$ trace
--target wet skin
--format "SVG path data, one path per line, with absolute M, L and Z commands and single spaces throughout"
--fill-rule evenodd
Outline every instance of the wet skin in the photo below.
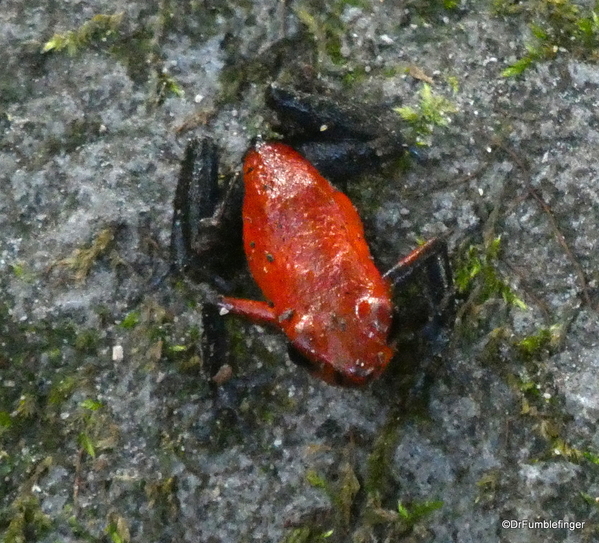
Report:
M 344 383 L 360 385 L 382 373 L 393 355 L 393 350 L 387 343 L 392 317 L 391 286 L 375 266 L 365 240 L 362 223 L 355 208 L 346 195 L 337 190 L 304 158 L 290 147 L 281 143 L 262 143 L 246 154 L 243 171 L 245 193 L 242 213 L 244 248 L 252 275 L 268 302 L 224 297 L 220 307 L 258 322 L 262 322 L 280 329 L 296 349 L 310 361 L 313 373 L 329 383 L 338 383 L 341 375 Z

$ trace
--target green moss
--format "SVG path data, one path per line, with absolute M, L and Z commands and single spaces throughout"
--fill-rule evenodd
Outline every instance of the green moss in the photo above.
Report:
M 434 500 L 436 501 L 413 502 L 408 506 L 403 505 L 401 501 L 398 501 L 398 511 L 401 521 L 405 524 L 407 529 L 412 527 L 435 511 L 441 508 L 444 505 L 442 501 Z
M 455 76 L 446 76 L 446 81 L 450 88 L 453 93 L 456 94 L 459 92 L 459 79 Z
M 11 427 L 13 423 L 12 418 L 9 412 L 7 411 L 0 411 L 0 436 L 2 433 L 3 429 L 7 429 Z
M 102 403 L 92 399 L 87 399 L 82 402 L 81 402 L 80 406 L 85 409 L 89 410 L 93 412 L 98 410 L 103 407 Z
M 335 526 L 334 531 L 340 533 L 347 533 L 352 523 L 352 516 L 355 498 L 360 489 L 360 484 L 352 465 L 347 460 L 341 462 L 336 472 L 333 480 L 328 479 L 318 474 L 312 470 L 306 474 L 307 481 L 314 487 L 323 489 L 331 502 L 332 506 L 332 519 L 330 520 Z
M 174 19 L 169 8 L 169 2 L 162 4 L 166 8 L 166 12 L 155 18 L 153 26 L 146 28 L 142 26 L 133 31 L 126 32 L 123 28 L 123 13 L 110 15 L 100 14 L 94 16 L 77 29 L 62 33 L 55 34 L 42 47 L 42 53 L 59 53 L 64 51 L 73 56 L 90 49 L 105 51 L 127 67 L 128 74 L 132 81 L 142 84 L 150 82 L 150 105 L 161 105 L 166 98 L 173 96 L 182 97 L 184 92 L 176 80 L 165 70 L 159 47 L 159 38 L 164 33 L 169 21 Z M 62 142 L 49 142 L 53 146 L 62 148 Z M 87 127 L 82 136 L 90 130 Z M 80 141 L 74 137 L 75 142 Z M 94 134 L 100 132 L 94 130 Z
M 133 329 L 139 323 L 140 319 L 140 313 L 137 309 L 128 313 L 123 319 L 120 324 L 120 327 L 124 329 Z
M 399 439 L 399 431 L 400 417 L 396 416 L 390 416 L 377 437 L 372 450 L 368 457 L 367 464 L 367 473 L 365 479 L 365 489 L 368 494 L 376 494 L 380 497 L 389 491 L 390 471 L 394 453 Z
M 333 64 L 339 64 L 344 61 L 340 54 L 340 36 L 342 32 L 341 27 L 340 20 L 329 11 L 320 9 L 314 10 L 308 1 L 294 5 L 294 13 L 312 37 L 317 50 L 317 65 L 322 68 L 328 62 Z
M 363 9 L 369 9 L 372 5 L 366 0 L 338 0 L 337 5 L 337 9 L 341 10 L 346 6 L 351 7 L 355 7 Z
M 148 499 L 148 506 L 153 512 L 153 517 L 160 519 L 164 522 L 169 522 L 176 521 L 180 506 L 177 495 L 178 482 L 177 477 L 167 477 L 148 483 L 145 487 L 145 492 Z
M 111 449 L 115 447 L 119 438 L 119 432 L 117 427 L 112 421 L 108 409 L 101 403 L 95 400 L 88 398 L 81 403 L 73 418 L 72 427 L 68 429 L 69 434 L 77 432 L 77 440 L 79 447 L 87 453 L 90 457 L 95 458 L 97 452 Z
M 18 262 L 10 265 L 10 269 L 15 277 L 25 282 L 30 283 L 35 280 L 35 274 L 28 270 L 27 266 L 23 263 Z
M 279 543 L 310 543 L 312 536 L 312 529 L 306 526 L 292 529 Z
M 350 526 L 352 511 L 352 506 L 357 494 L 360 489 L 360 484 L 353 468 L 348 461 L 342 463 L 339 469 L 337 491 L 333 496 L 334 504 L 338 512 L 341 524 L 346 528 Z
M 90 436 L 86 432 L 81 432 L 78 437 L 78 441 L 79 445 L 90 457 L 95 458 L 96 454 L 95 451 L 95 447 L 93 442 Z
M 491 504 L 495 500 L 497 488 L 498 488 L 501 474 L 499 470 L 490 470 L 483 475 L 476 484 L 479 490 L 476 498 L 475 503 Z
M 81 353 L 89 355 L 95 354 L 97 352 L 100 342 L 99 332 L 95 329 L 85 329 L 78 333 L 75 339 L 74 344 L 75 349 Z
M 6 363 L 2 368 L 3 382 L 11 385 L 0 387 L 0 475 L 4 500 L 3 507 L 0 511 L 0 531 L 5 537 L 4 541 L 41 541 L 49 521 L 39 510 L 36 492 L 32 497 L 31 490 L 53 464 L 70 469 L 77 458 L 82 462 L 114 446 L 118 441 L 118 431 L 110 417 L 110 411 L 94 397 L 90 381 L 97 369 L 96 364 L 88 361 L 90 352 L 96 352 L 98 339 L 96 331 L 81 330 L 70 320 L 33 322 L 14 322 L 4 307 L 0 306 L 1 357 L 5 357 Z M 63 512 L 57 511 L 55 519 L 61 517 Z M 38 459 L 47 455 L 41 463 Z
M 181 98 L 186 94 L 177 81 L 169 74 L 164 70 L 159 72 L 158 77 L 156 95 L 156 101 L 159 106 L 169 97 L 177 97 Z
M 381 540 L 390 541 L 398 540 L 413 530 L 414 526 L 422 522 L 433 512 L 441 508 L 444 503 L 436 500 L 406 503 L 395 500 L 395 509 L 386 508 L 383 504 L 383 488 L 373 488 L 361 487 L 354 469 L 349 462 L 343 461 L 331 481 L 312 471 L 308 472 L 307 478 L 311 485 L 324 490 L 330 499 L 332 506 L 331 514 L 321 518 L 319 523 L 297 529 L 287 537 L 301 537 L 300 541 L 317 541 L 325 534 L 334 541 L 371 541 L 375 535 L 382 536 Z M 379 477 L 380 473 L 368 475 L 370 485 Z M 391 456 L 396 448 L 385 445 L 387 455 Z M 324 530 L 327 523 L 334 525 L 333 530 Z M 384 482 L 383 487 L 391 488 Z M 384 464 L 389 465 L 389 457 Z
M 525 46 L 527 53 L 502 72 L 503 77 L 512 77 L 520 75 L 528 68 L 538 62 L 556 57 L 565 54 L 588 61 L 599 61 L 599 2 L 596 2 L 592 9 L 580 7 L 569 0 L 528 0 L 515 4 L 506 0 L 496 0 L 494 4 L 495 13 L 502 15 L 513 15 L 517 14 L 526 18 L 532 38 Z
M 68 399 L 81 382 L 78 376 L 72 374 L 68 374 L 63 376 L 58 376 L 50 389 L 48 400 L 49 405 L 53 405 L 60 406 L 64 401 Z
M 382 71 L 381 75 L 386 78 L 393 78 L 405 74 L 406 70 L 406 65 L 396 65 L 394 66 L 385 66 Z
M 591 463 L 595 465 L 599 465 L 599 454 L 588 450 L 582 452 L 582 456 Z
M 348 71 L 344 76 L 342 80 L 345 87 L 351 87 L 357 84 L 364 82 L 368 77 L 368 73 L 365 68 L 361 66 L 358 66 Z
M 92 46 L 97 46 L 106 47 L 106 45 L 118 37 L 119 30 L 123 17 L 123 13 L 111 15 L 99 14 L 94 16 L 86 22 L 78 29 L 61 34 L 54 34 L 44 45 L 42 49 L 42 53 L 55 52 L 66 50 L 70 55 L 74 55 L 83 49 Z
M 327 489 L 327 484 L 326 479 L 313 470 L 308 470 L 305 476 L 307 481 L 312 487 L 316 488 Z
M 551 448 L 552 456 L 565 459 L 570 462 L 578 464 L 583 464 L 586 462 L 593 466 L 599 465 L 599 455 L 597 452 L 590 450 L 580 449 L 573 446 L 564 439 L 556 435 L 551 442 Z
M 512 309 L 527 310 L 528 306 L 510 285 L 499 265 L 502 247 L 501 236 L 493 237 L 488 236 L 481 244 L 464 246 L 457 251 L 458 256 L 454 263 L 454 282 L 457 293 L 464 300 L 458 308 L 456 315 L 455 330 L 466 340 L 481 339 L 481 331 L 486 331 L 484 347 L 480 354 L 481 359 L 486 365 L 501 368 L 505 363 L 505 355 L 514 348 L 514 335 L 508 324 Z
M 110 254 L 113 244 L 117 227 L 111 226 L 101 230 L 87 247 L 77 249 L 68 257 L 57 262 L 55 266 L 70 269 L 73 273 L 73 278 L 77 281 L 83 281 L 89 274 L 95 263 L 101 258 Z
M 317 543 L 329 540 L 330 537 L 334 535 L 334 530 L 329 530 L 323 531 L 319 529 L 314 529 L 306 526 L 292 529 L 287 536 L 282 539 L 279 543 Z
M 535 358 L 537 354 L 535 347 L 534 357 L 525 359 L 526 366 L 516 375 L 508 375 L 508 383 L 519 393 L 521 406 L 520 416 L 525 417 L 533 424 L 532 428 L 537 437 L 538 444 L 545 447 L 530 460 L 537 461 L 566 461 L 582 465 L 588 464 L 588 468 L 595 469 L 594 465 L 599 465 L 599 455 L 591 449 L 579 448 L 573 445 L 566 432 L 572 417 L 565 412 L 562 399 L 559 395 L 552 393 L 553 384 L 552 377 L 544 365 Z M 542 358 L 547 355 L 543 353 Z M 489 484 L 494 483 L 492 479 Z
M 458 111 L 455 105 L 446 98 L 440 95 L 433 93 L 431 86 L 426 83 L 424 83 L 420 92 L 420 100 L 416 107 L 405 106 L 393 108 L 411 127 L 414 134 L 407 139 L 410 141 L 414 141 L 418 144 L 425 145 L 430 145 L 428 138 L 437 127 L 445 127 L 450 123 L 451 115 Z
M 591 507 L 591 511 L 597 511 L 599 508 L 599 499 L 597 499 L 597 496 L 588 494 L 588 493 L 581 491 L 580 493 L 580 497 L 587 505 Z M 594 532 L 598 534 L 598 530 L 596 527 Z
M 50 517 L 43 513 L 40 507 L 39 499 L 31 493 L 27 492 L 17 498 L 10 506 L 10 518 L 4 533 L 3 543 L 26 543 L 32 541 L 38 541 L 50 528 L 52 524 Z
M 410 15 L 410 23 L 417 24 L 430 23 L 435 21 L 439 21 L 449 15 L 459 7 L 460 0 L 412 0 L 406 4 L 406 9 Z
M 8 454 L 14 446 L 20 448 L 19 441 L 35 436 L 35 444 L 45 450 L 52 450 L 64 436 L 68 423 L 60 419 L 59 414 L 65 401 L 69 400 L 76 389 L 85 385 L 86 377 L 80 370 L 81 359 L 91 351 L 90 336 L 95 346 L 95 332 L 88 336 L 85 330 L 82 336 L 77 336 L 76 327 L 69 322 L 55 323 L 40 322 L 34 325 L 17 323 L 6 320 L 1 325 L 3 339 L 1 356 L 8 362 L 3 371 L 3 379 L 12 386 L 0 388 L 0 403 L 4 414 L 0 431 Z M 72 358 L 72 366 L 64 361 L 67 355 Z
M 472 245 L 466 249 L 465 253 L 461 255 L 460 259 L 455 269 L 454 278 L 458 293 L 476 292 L 476 299 L 470 302 L 476 305 L 480 305 L 492 298 L 501 298 L 508 304 L 523 309 L 528 308 L 523 300 L 518 296 L 501 275 L 497 267 L 501 249 L 501 235 L 487 241 L 482 245 Z
M 540 385 L 530 378 L 525 372 L 519 375 L 515 383 L 519 391 L 527 396 L 536 398 L 540 397 Z
M 352 455 L 350 447 L 340 452 L 342 459 L 335 464 L 337 467 L 324 475 L 314 470 L 309 470 L 306 474 L 306 479 L 310 485 L 323 490 L 330 500 L 331 508 L 326 514 L 321 514 L 292 531 L 284 541 L 293 541 L 295 537 L 300 541 L 319 541 L 325 533 L 333 542 L 358 541 L 399 541 L 421 523 L 433 512 L 442 506 L 442 502 L 434 500 L 405 503 L 397 498 L 399 489 L 393 475 L 393 459 L 398 443 L 403 410 L 398 407 L 390 410 L 384 425 L 379 431 L 365 466 L 365 473 L 360 477 L 360 466 L 352 463 L 349 459 Z
M 27 393 L 23 393 L 20 397 L 18 401 L 14 412 L 15 416 L 21 419 L 28 419 L 32 417 L 36 414 L 37 410 L 37 398 L 33 394 Z
M 525 337 L 515 342 L 515 346 L 523 357 L 529 360 L 535 359 L 539 360 L 548 356 L 556 350 L 563 338 L 563 328 L 559 325 L 554 325 L 549 327 L 540 329 L 535 333 Z
M 317 69 L 330 71 L 334 72 L 348 63 L 348 59 L 341 53 L 345 35 L 348 30 L 342 18 L 344 11 L 347 7 L 357 7 L 365 10 L 370 9 L 370 5 L 360 0 L 338 0 L 328 4 L 324 4 L 310 0 L 304 0 L 293 5 L 293 11 L 313 39 L 317 53 Z
M 543 422 L 538 427 L 543 438 L 549 440 L 559 434 L 555 429 L 560 426 L 563 415 L 560 411 L 558 402 L 549 391 L 552 387 L 543 364 L 539 364 L 533 359 L 524 359 L 525 366 L 521 366 L 517 374 L 508 374 L 506 378 L 509 385 L 518 393 L 520 400 L 520 415 L 538 418 Z M 511 356 L 516 358 L 517 352 L 512 351 Z
M 105 532 L 113 543 L 129 543 L 131 539 L 128 523 L 127 523 L 126 519 L 117 513 L 111 513 L 108 524 L 105 530 Z

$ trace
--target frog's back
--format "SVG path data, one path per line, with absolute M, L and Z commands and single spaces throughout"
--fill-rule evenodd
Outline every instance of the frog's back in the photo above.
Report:
M 264 143 L 248 153 L 244 166 L 245 195 L 243 212 L 245 249 L 251 272 L 267 298 L 276 304 L 288 302 L 290 296 L 296 299 L 306 296 L 313 303 L 316 294 L 321 297 L 328 292 L 358 284 L 384 283 L 372 260 L 358 213 L 348 198 L 324 179 L 310 163 L 290 147 L 281 143 Z

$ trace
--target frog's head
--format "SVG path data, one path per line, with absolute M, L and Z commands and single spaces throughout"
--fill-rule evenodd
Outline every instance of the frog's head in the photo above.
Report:
M 292 356 L 293 361 L 307 367 L 313 374 L 331 384 L 346 386 L 362 386 L 376 378 L 384 371 L 394 354 L 393 350 L 387 343 L 391 321 L 391 303 L 386 297 L 362 296 L 355 301 L 353 311 L 342 314 L 320 310 L 296 316 L 292 321 L 286 332 L 300 356 Z

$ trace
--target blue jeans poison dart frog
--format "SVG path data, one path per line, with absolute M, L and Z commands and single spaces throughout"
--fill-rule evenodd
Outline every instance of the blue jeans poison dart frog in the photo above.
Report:
M 376 267 L 364 237 L 364 229 L 357 211 L 346 195 L 334 187 L 324 176 L 338 180 L 377 166 L 383 157 L 404 152 L 400 136 L 379 113 L 371 115 L 369 123 L 359 118 L 354 109 L 344 110 L 328 101 L 271 86 L 266 99 L 285 123 L 292 125 L 290 144 L 279 142 L 259 142 L 247 152 L 243 165 L 243 201 L 235 188 L 230 188 L 221 198 L 217 180 L 218 169 L 215 146 L 210 140 L 192 141 L 188 146 L 175 196 L 172 238 L 172 251 L 176 267 L 211 281 L 223 293 L 228 285 L 223 278 L 232 264 L 225 256 L 223 238 L 235 243 L 231 228 L 242 230 L 244 252 L 251 274 L 266 300 L 262 301 L 219 295 L 211 301 L 220 314 L 233 313 L 283 331 L 291 345 L 291 358 L 328 383 L 346 386 L 361 386 L 380 376 L 393 358 L 396 349 L 391 332 L 394 315 L 392 292 L 418 269 L 424 269 L 431 279 L 433 303 L 440 306 L 446 298 L 452 282 L 445 241 L 436 238 L 419 247 L 383 275 Z M 434 309 L 434 318 L 445 318 L 440 310 Z M 221 224 L 229 222 L 228 231 L 224 234 Z

